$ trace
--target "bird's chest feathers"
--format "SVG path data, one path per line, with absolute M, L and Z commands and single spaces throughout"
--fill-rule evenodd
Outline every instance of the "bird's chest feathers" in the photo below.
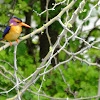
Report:
M 5 39 L 9 41 L 10 40 L 16 40 L 19 36 L 22 31 L 22 27 L 20 26 L 11 26 L 11 30 L 10 28 L 9 32 L 5 37 Z
M 9 32 L 13 33 L 11 34 L 19 35 L 21 33 L 22 29 L 22 27 L 18 26 L 12 26 L 10 31 Z

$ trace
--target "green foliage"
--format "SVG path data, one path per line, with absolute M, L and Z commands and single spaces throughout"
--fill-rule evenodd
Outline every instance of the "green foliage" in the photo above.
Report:
M 21 9 L 19 10 L 29 12 L 27 11 L 31 9 L 27 4 L 25 1 L 19 0 L 18 0 L 18 10 Z
M 0 16 L 0 20 L 2 21 L 0 21 L 2 24 L 6 24 L 4 23 L 8 22 L 9 18 L 10 17 L 8 17 L 3 14 Z
M 74 98 L 74 96 L 70 93 L 68 85 L 68 83 L 72 92 L 77 92 L 76 98 L 77 97 L 84 97 L 93 96 L 97 95 L 98 85 L 99 72 L 97 67 L 95 66 L 90 66 L 83 62 L 78 61 L 73 59 L 73 60 L 58 67 L 61 69 L 67 83 L 67 85 L 64 81 L 59 70 L 60 69 L 55 69 L 45 76 L 45 81 L 43 81 L 43 85 L 41 89 L 43 91 L 49 96 L 63 98 L 68 98 L 66 97 Z M 27 46 L 26 41 L 22 41 L 18 46 L 17 53 L 17 64 L 20 74 L 18 73 L 17 74 L 20 79 L 23 79 L 20 75 L 21 74 L 26 78 L 34 72 L 40 65 L 39 51 L 38 46 L 39 48 L 37 41 L 36 42 L 37 47 L 35 48 L 34 49 L 34 55 L 29 55 Z M 2 3 L 0 3 L 0 25 L 8 25 L 9 18 L 8 14 L 12 14 L 15 16 L 20 18 L 24 18 L 25 17 L 24 13 L 25 11 L 27 12 L 33 8 L 28 7 L 29 0 L 18 0 L 18 1 L 15 6 L 15 10 L 11 9 L 11 6 L 12 0 L 6 0 Z M 7 71 L 9 71 L 13 74 L 14 74 L 14 70 L 9 64 L 5 62 L 6 61 L 10 63 L 12 65 L 14 65 L 14 56 L 13 51 L 14 53 L 14 47 L 12 46 L 0 52 L 0 60 L 5 60 L 3 61 L 0 61 L 0 65 L 5 67 Z M 64 48 L 70 52 L 77 52 L 78 49 L 81 44 L 79 40 L 77 39 L 74 39 L 70 40 L 68 45 Z M 88 56 L 89 57 L 85 60 L 90 60 L 91 62 L 95 62 L 96 58 L 100 58 L 100 50 L 90 49 L 84 54 Z M 91 2 L 88 0 L 84 8 L 80 13 L 79 16 L 78 16 L 80 20 L 83 20 L 87 15 L 90 9 L 90 4 L 94 5 L 95 4 L 97 3 L 97 0 L 94 0 L 94 2 Z M 11 89 L 14 84 L 12 84 L 9 80 L 5 78 L 0 73 L 0 87 L 1 87 L 7 90 Z M 23 96 L 21 100 L 37 100 L 38 96 L 28 91 L 26 91 Z M 65 5 L 61 6 L 57 6 L 54 11 L 50 11 L 49 14 L 49 18 L 52 18 L 58 14 Z M 61 51 L 58 56 L 60 62 L 64 61 L 70 57 L 70 56 L 65 53 L 66 52 Z M 41 78 L 36 82 L 35 87 L 36 87 L 35 89 L 33 85 L 28 89 L 30 89 L 37 93 L 41 83 L 43 77 L 39 77 Z M 40 22 L 40 16 L 39 16 L 34 12 L 33 13 L 33 20 L 35 20 L 37 24 L 37 27 L 41 27 L 42 24 L 45 24 L 45 22 L 43 23 Z M 62 29 L 61 25 L 56 22 L 51 26 L 51 30 L 57 30 L 57 31 L 59 35 Z M 14 90 L 7 95 L 6 94 L 0 95 L 0 100 L 4 100 L 9 97 L 12 97 L 16 95 L 16 91 Z M 78 0 L 69 12 L 69 17 L 70 19 L 72 15 L 75 10 L 79 5 L 79 3 L 83 0 Z M 33 7 L 36 12 L 41 13 L 41 7 L 40 1 L 36 1 L 38 2 L 34 2 L 34 6 Z M 95 29 L 91 32 L 90 36 L 91 36 L 95 37 L 95 41 L 100 35 L 100 31 L 99 29 Z M 68 24 L 68 28 L 69 28 L 73 31 L 75 31 L 77 26 L 76 27 L 76 23 L 72 26 L 69 22 Z M 80 37 L 86 37 L 89 35 L 88 34 L 84 32 L 77 35 Z M 40 100 L 50 100 L 50 99 L 40 96 Z M 65 38 L 63 38 L 60 44 L 62 47 L 65 41 Z M 1 27 L 0 38 L 2 35 L 3 31 L 5 27 Z M 66 14 L 62 17 L 62 21 L 65 22 Z M 84 24 L 84 25 L 88 25 L 90 22 L 88 19 Z M 84 55 L 78 55 L 80 58 L 85 59 Z M 6 75 L 12 79 L 13 77 L 7 73 L 4 74 Z M 1 67 L 0 66 L 0 71 L 4 72 L 3 68 Z M 46 13 L 44 13 L 41 17 L 47 18 L 45 17 Z M 66 37 L 70 37 L 70 33 L 68 32 Z M 64 0 L 56 0 L 57 3 L 62 1 Z M 99 46 L 98 42 L 95 46 Z M 50 47 L 50 51 L 52 51 L 52 47 Z M 1 88 L 0 91 L 4 91 Z M 50 68 L 54 66 L 49 66 Z M 73 0 L 69 0 L 70 2 Z
M 68 28 L 72 28 L 72 26 L 69 22 L 68 24 Z
M 62 2 L 64 0 L 54 0 L 57 2 Z

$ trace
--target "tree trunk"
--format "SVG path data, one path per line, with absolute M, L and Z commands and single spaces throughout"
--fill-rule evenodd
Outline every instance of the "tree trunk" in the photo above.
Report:
M 40 43 L 40 59 L 42 60 L 47 54 L 49 50 L 50 45 L 46 34 L 46 31 L 44 31 L 42 35 L 41 33 L 39 37 Z M 51 40 L 52 45 L 53 44 L 56 42 L 58 34 L 58 29 L 54 29 L 55 25 L 58 26 L 56 24 L 58 23 L 53 23 L 51 27 L 50 25 L 48 28 L 48 32 Z M 40 0 L 41 2 L 41 9 L 43 12 L 46 8 L 46 0 Z M 42 14 L 41 19 L 41 25 L 45 24 L 46 20 L 46 15 L 45 18 Z M 50 0 L 48 6 L 48 8 L 51 8 L 53 3 L 55 3 L 55 0 Z M 50 17 L 48 19 L 49 21 L 51 16 L 52 19 L 56 14 L 55 12 L 55 15 L 52 15 L 52 10 L 51 12 L 49 12 Z M 52 62 L 53 66 L 55 62 L 53 59 Z
M 25 23 L 28 23 L 26 24 L 31 25 L 31 17 L 33 13 L 33 9 L 29 10 L 28 12 L 24 12 L 25 14 Z M 28 54 L 33 55 L 34 54 L 33 49 L 34 51 L 34 44 L 32 43 L 32 39 L 27 39 L 28 53 Z M 28 4 L 29 7 L 33 8 L 34 0 L 30 0 Z M 26 35 L 30 33 L 31 31 L 31 29 L 29 28 L 25 28 L 25 33 Z

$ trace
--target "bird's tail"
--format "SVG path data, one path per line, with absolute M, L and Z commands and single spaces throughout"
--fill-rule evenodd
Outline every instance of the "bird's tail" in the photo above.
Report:
M 3 36 L 1 39 L 0 37 L 0 41 L 3 41 L 4 40 Z

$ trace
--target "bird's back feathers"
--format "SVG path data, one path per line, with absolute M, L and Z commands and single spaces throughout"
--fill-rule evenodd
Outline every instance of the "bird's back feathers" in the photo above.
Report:
M 4 38 L 6 34 L 10 32 L 9 31 L 11 27 L 12 26 L 7 26 L 5 30 L 4 31 L 3 36 Z

